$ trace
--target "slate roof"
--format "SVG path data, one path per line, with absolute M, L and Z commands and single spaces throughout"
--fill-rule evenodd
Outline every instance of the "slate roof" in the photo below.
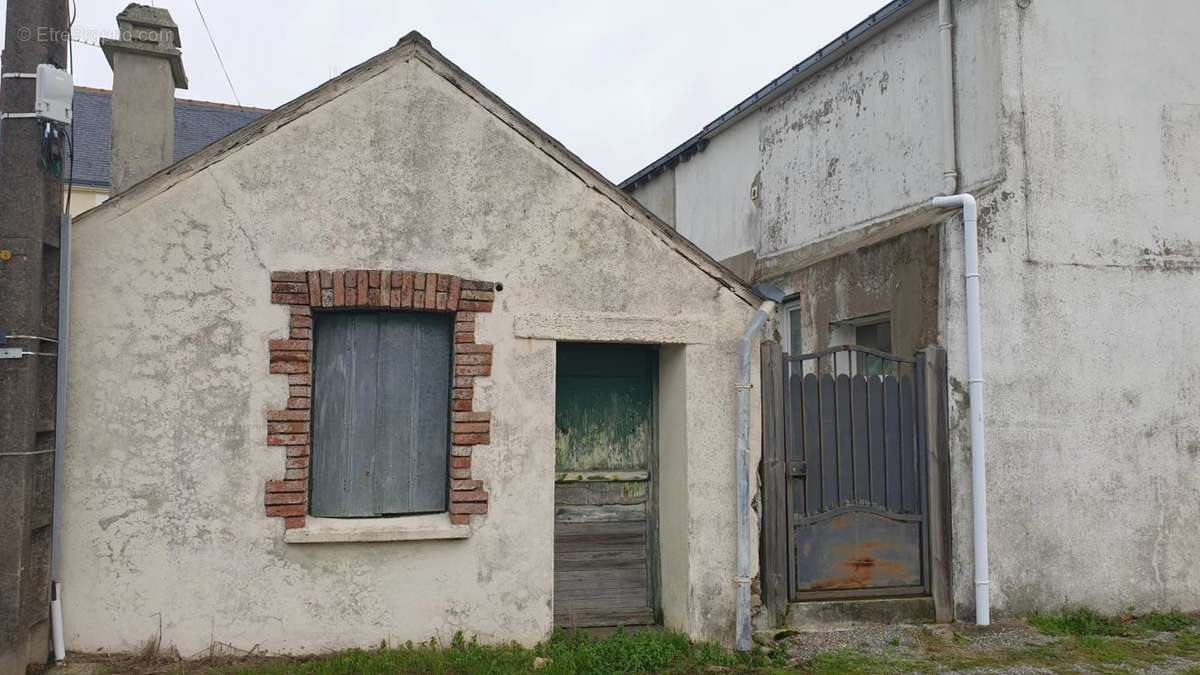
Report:
M 73 100 L 74 112 L 75 171 L 73 177 L 74 184 L 99 187 L 110 187 L 111 129 L 111 91 L 86 87 L 76 87 Z M 174 161 L 180 161 L 215 141 L 271 111 L 257 108 L 240 108 L 227 104 L 176 98 L 175 118 Z

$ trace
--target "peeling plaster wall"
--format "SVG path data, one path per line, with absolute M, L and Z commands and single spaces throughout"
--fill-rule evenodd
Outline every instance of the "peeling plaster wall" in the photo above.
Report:
M 1034 0 L 1026 10 L 1008 2 L 999 3 L 1003 61 L 1005 180 L 982 199 L 980 215 L 988 437 L 989 517 L 994 604 L 1008 614 L 1075 603 L 1102 610 L 1200 609 L 1200 573 L 1194 562 L 1200 543 L 1200 357 L 1200 201 L 1195 199 L 1200 180 L 1200 83 L 1193 72 L 1200 57 L 1200 5 L 1182 0 L 1155 3 L 1154 10 L 1113 0 L 1093 1 L 1083 13 L 1061 3 Z M 969 485 L 959 225 L 957 218 L 947 227 L 943 311 L 951 357 L 954 485 Z M 969 490 L 955 490 L 956 595 L 961 612 L 970 617 L 971 593 Z
M 1200 610 L 1200 441 L 1200 348 L 1200 78 L 1200 4 L 1186 0 L 1165 0 L 1150 7 L 1116 0 L 1097 0 L 1085 6 L 1049 0 L 958 0 L 954 2 L 960 184 L 979 198 L 993 606 L 1003 615 L 1077 604 L 1115 613 L 1125 607 Z M 866 262 L 877 243 L 945 218 L 924 206 L 941 188 L 936 3 L 931 1 L 742 123 L 760 128 L 763 202 L 758 239 L 759 271 L 804 298 L 831 281 L 811 279 L 822 270 Z M 961 620 L 973 617 L 970 455 L 967 415 L 961 219 L 954 215 L 941 230 L 937 333 L 949 356 L 955 602 Z M 835 291 L 840 302 L 870 289 L 887 271 L 862 273 L 860 287 Z M 710 153 L 720 136 L 687 163 L 690 170 L 725 157 Z M 706 204 L 684 206 L 681 193 L 676 213 L 702 211 Z M 686 234 L 692 226 L 681 217 L 675 226 Z
M 688 525 L 686 608 L 669 610 L 697 638 L 731 640 L 734 608 L 734 416 L 735 342 L 755 310 L 714 281 L 419 60 L 397 60 L 368 81 L 159 193 L 116 201 L 78 221 L 75 232 L 64 525 L 67 647 L 78 650 L 132 649 L 162 628 L 162 642 L 192 655 L 217 640 L 248 649 L 307 652 L 409 639 L 450 638 L 458 629 L 487 641 L 535 642 L 551 630 L 555 338 L 606 340 L 613 322 L 648 341 L 688 343 L 674 359 L 675 381 L 686 382 L 686 452 L 688 513 L 663 516 Z M 267 373 L 267 341 L 286 336 L 287 307 L 270 304 L 268 271 L 343 267 L 430 270 L 504 283 L 492 313 L 478 317 L 478 340 L 495 345 L 493 375 L 476 383 L 476 409 L 493 411 L 492 443 L 475 451 L 473 471 L 491 493 L 489 514 L 475 519 L 470 539 L 450 541 L 295 545 L 283 543 L 283 520 L 264 516 L 263 483 L 284 474 L 284 450 L 266 446 L 264 411 L 282 406 L 287 396 L 286 377 Z M 514 328 L 534 314 L 541 333 L 520 338 Z

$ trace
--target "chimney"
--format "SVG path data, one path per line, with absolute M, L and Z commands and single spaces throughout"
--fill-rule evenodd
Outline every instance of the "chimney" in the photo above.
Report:
M 127 6 L 117 17 L 119 39 L 101 39 L 101 47 L 113 71 L 111 161 L 111 182 L 114 195 L 174 162 L 174 89 L 187 89 L 187 78 L 182 65 L 178 28 L 167 10 L 133 3 Z

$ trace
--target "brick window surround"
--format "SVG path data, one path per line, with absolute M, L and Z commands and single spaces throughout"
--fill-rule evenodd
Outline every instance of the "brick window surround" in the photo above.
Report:
M 474 378 L 491 376 L 492 345 L 475 342 L 475 316 L 492 310 L 496 288 L 495 283 L 470 280 L 451 275 L 422 272 L 378 270 L 321 270 L 317 271 L 275 271 L 270 274 L 272 303 L 290 306 L 288 338 L 269 341 L 269 373 L 287 376 L 289 387 L 286 408 L 267 411 L 267 446 L 285 448 L 286 466 L 284 479 L 266 481 L 265 500 L 267 517 L 284 517 L 286 530 L 304 527 L 307 516 L 311 443 L 312 353 L 313 312 L 368 309 L 454 313 L 454 344 L 451 398 L 451 435 L 449 485 L 449 516 L 452 524 L 469 524 L 472 514 L 487 514 L 488 495 L 481 482 L 470 477 L 473 447 L 490 443 L 490 413 L 474 410 Z

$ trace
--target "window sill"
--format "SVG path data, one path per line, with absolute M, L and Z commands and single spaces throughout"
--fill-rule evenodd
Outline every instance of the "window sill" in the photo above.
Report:
M 284 542 L 298 544 L 321 543 L 377 542 L 462 539 L 470 536 L 470 526 L 452 524 L 447 513 L 383 518 L 349 519 L 308 517 L 304 527 L 285 531 Z

